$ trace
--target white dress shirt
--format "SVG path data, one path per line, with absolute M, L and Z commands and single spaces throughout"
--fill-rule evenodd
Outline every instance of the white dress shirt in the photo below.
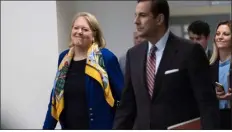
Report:
M 157 48 L 156 53 L 156 67 L 155 74 L 156 74 L 161 60 L 163 53 L 164 50 L 169 36 L 170 30 L 168 29 L 162 38 L 155 44 L 154 44 Z M 147 55 L 149 55 L 150 50 L 152 47 L 154 45 L 150 42 L 148 42 L 149 45 L 148 46 Z

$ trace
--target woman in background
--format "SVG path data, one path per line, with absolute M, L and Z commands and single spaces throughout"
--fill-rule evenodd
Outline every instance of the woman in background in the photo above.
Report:
M 76 15 L 72 23 L 71 38 L 70 48 L 64 51 L 60 54 L 58 63 L 59 65 L 51 95 L 50 101 L 43 129 L 55 129 L 58 120 L 60 122 L 62 129 L 112 129 L 113 119 L 114 119 L 115 109 L 120 98 L 124 83 L 122 73 L 117 59 L 115 55 L 107 49 L 105 48 L 105 41 L 97 20 L 92 14 L 85 12 L 81 12 Z
M 231 129 L 232 127 L 231 121 L 232 116 L 231 112 L 232 98 L 232 85 L 231 64 L 232 60 L 231 56 L 232 52 L 232 43 L 231 39 L 232 35 L 232 20 L 228 21 L 220 22 L 217 27 L 215 37 L 214 39 L 213 52 L 212 56 L 210 60 L 211 68 L 212 72 L 213 82 L 219 82 L 224 88 L 224 90 L 220 90 L 220 86 L 216 86 L 216 91 L 217 97 L 219 100 L 219 104 L 221 120 L 221 129 Z

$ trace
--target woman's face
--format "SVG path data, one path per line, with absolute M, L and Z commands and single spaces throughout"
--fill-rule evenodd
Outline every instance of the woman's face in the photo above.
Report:
M 228 25 L 220 25 L 217 30 L 216 33 L 215 38 L 215 42 L 218 48 L 220 49 L 231 48 L 232 45 L 231 40 L 231 31 Z
M 74 23 L 72 29 L 71 33 L 71 37 L 72 45 L 75 46 L 83 47 L 87 47 L 93 42 L 94 36 L 93 38 L 93 33 L 87 21 L 84 17 L 81 16 L 77 18 Z

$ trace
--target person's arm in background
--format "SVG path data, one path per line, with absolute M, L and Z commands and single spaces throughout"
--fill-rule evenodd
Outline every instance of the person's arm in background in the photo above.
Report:
M 125 68 L 126 62 L 126 55 L 124 55 L 120 57 L 119 60 L 120 67 L 123 74 L 125 77 L 125 70 L 126 66 Z
M 58 121 L 54 118 L 52 116 L 51 112 L 52 98 L 53 88 L 50 95 L 49 105 L 48 103 L 48 108 L 45 119 L 43 126 L 44 131 L 45 130 L 48 130 L 55 129 L 56 125 Z M 67 52 L 68 54 L 68 50 L 66 50 L 59 55 L 58 64 L 58 68 L 63 58 L 66 54 Z

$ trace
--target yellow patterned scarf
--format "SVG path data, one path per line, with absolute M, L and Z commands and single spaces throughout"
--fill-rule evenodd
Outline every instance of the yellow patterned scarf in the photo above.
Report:
M 112 107 L 114 106 L 114 98 L 113 98 L 109 82 L 108 74 L 107 74 L 104 63 L 102 54 L 97 44 L 93 43 L 89 49 L 88 48 L 87 56 L 87 60 L 85 69 L 85 73 L 99 82 L 103 89 L 105 98 L 108 104 Z M 74 54 L 74 49 L 70 48 L 69 52 L 65 55 L 62 61 L 59 66 L 54 83 L 53 89 L 52 100 L 52 105 L 51 112 L 53 117 L 58 121 L 61 113 L 64 108 L 64 95 L 63 97 L 64 92 L 64 88 L 66 76 L 71 62 L 73 58 Z

